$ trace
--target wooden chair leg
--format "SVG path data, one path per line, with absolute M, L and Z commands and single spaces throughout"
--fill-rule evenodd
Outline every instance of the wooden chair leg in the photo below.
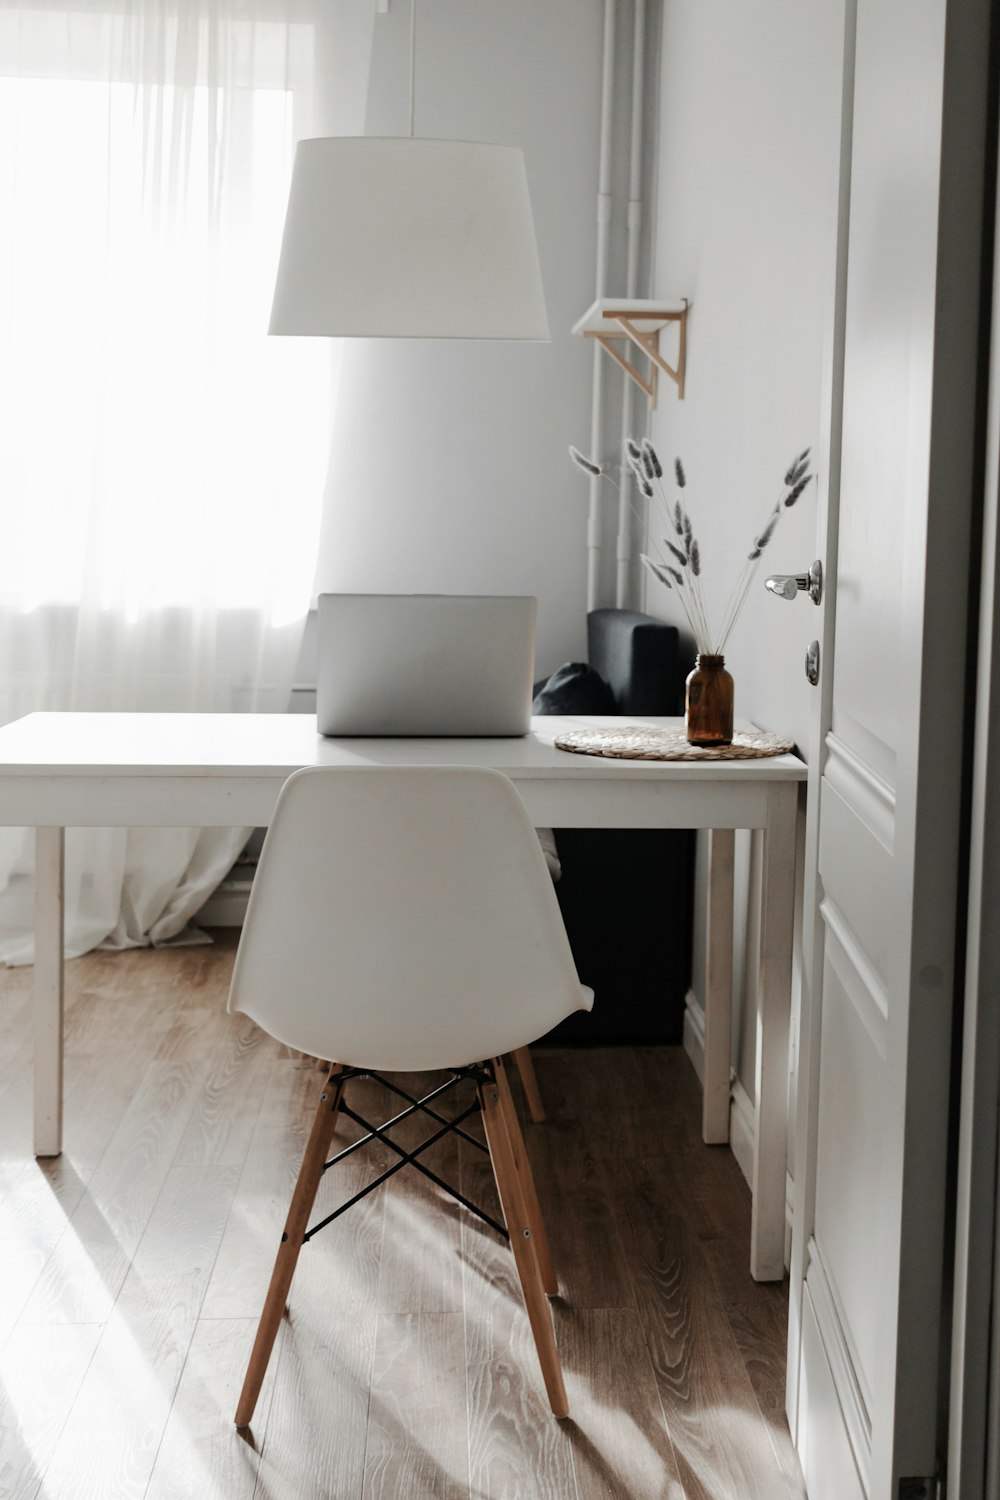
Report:
M 288 1293 L 335 1128 L 344 1085 L 336 1080 L 338 1069 L 332 1073 L 318 1105 L 291 1202 L 235 1417 L 236 1427 L 246 1427 L 251 1421 L 284 1310 Z
M 512 1054 L 518 1070 L 532 1121 L 538 1123 L 544 1122 L 546 1117 L 529 1047 L 525 1046 L 514 1050 Z
M 495 1067 L 501 1107 L 504 1114 L 515 1168 L 520 1184 L 532 1234 L 534 1248 L 543 1287 L 547 1295 L 556 1295 L 560 1289 L 531 1168 L 504 1067 L 499 1061 Z
M 491 1084 L 482 1087 L 479 1092 L 485 1130 L 500 1199 L 545 1386 L 552 1412 L 558 1418 L 568 1417 L 569 1409 L 551 1315 L 546 1299 L 535 1251 L 531 1222 L 525 1206 L 521 1180 L 514 1164 L 514 1157 L 498 1086 Z

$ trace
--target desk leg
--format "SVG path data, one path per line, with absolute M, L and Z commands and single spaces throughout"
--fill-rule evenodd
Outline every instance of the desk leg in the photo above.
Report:
M 769 793 L 769 818 L 764 837 L 756 1043 L 756 1101 L 752 1191 L 751 1272 L 756 1281 L 781 1280 L 784 1275 L 785 1215 L 788 1104 L 788 1049 L 795 882 L 796 786 L 774 786 Z
M 64 829 L 60 827 L 39 827 L 36 831 L 34 1007 L 34 1146 L 36 1157 L 58 1156 L 62 1148 L 63 1082 L 63 1059 L 64 851 Z
M 704 1059 L 702 1133 L 705 1144 L 725 1144 L 729 1141 L 732 1010 L 734 866 L 735 832 L 731 829 L 714 829 L 709 831 L 709 863 L 708 882 Z

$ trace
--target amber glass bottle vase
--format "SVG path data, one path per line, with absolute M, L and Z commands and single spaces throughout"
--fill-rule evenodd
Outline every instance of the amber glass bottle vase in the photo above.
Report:
M 709 747 L 731 744 L 733 736 L 734 685 L 732 675 L 726 670 L 723 655 L 698 654 L 694 668 L 686 679 L 686 737 L 691 745 Z

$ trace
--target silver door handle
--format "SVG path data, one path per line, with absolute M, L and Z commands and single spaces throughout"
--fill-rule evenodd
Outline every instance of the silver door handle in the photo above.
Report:
M 807 592 L 815 604 L 820 604 L 822 592 L 822 563 L 818 560 L 813 562 L 807 574 L 799 575 L 772 575 L 766 578 L 765 587 L 777 596 L 789 600 L 795 599 L 799 591 Z

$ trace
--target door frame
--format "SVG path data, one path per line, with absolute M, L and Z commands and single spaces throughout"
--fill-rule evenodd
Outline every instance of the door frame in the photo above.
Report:
M 819 1112 L 820 1016 L 824 956 L 818 867 L 820 786 L 827 759 L 827 735 L 831 724 L 836 620 L 837 564 L 851 181 L 857 0 L 845 0 L 839 163 L 832 213 L 835 231 L 828 277 L 829 288 L 822 363 L 820 433 L 817 449 L 817 556 L 823 561 L 824 577 L 819 624 L 820 672 L 810 714 L 802 921 L 802 964 L 794 1121 L 794 1157 L 788 1336 L 786 1375 L 786 1412 L 793 1441 L 798 1442 L 801 1331 L 807 1248 L 815 1216 L 815 1173 Z
M 951 1495 L 1000 1500 L 1000 1263 L 997 1258 L 998 1162 L 997 1122 L 1000 1111 L 1000 1011 L 995 998 L 1000 991 L 1000 926 L 994 918 L 1000 904 L 1000 723 L 1000 340 L 1000 174 L 994 166 L 992 295 L 986 405 L 986 449 L 983 480 L 982 553 L 974 689 L 968 891 L 956 1180 L 955 1247 L 949 1406 L 948 1464 Z M 1000 127 L 994 122 L 998 164 L 1000 160 Z

